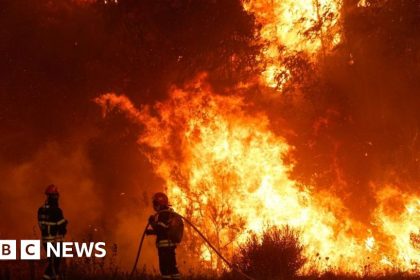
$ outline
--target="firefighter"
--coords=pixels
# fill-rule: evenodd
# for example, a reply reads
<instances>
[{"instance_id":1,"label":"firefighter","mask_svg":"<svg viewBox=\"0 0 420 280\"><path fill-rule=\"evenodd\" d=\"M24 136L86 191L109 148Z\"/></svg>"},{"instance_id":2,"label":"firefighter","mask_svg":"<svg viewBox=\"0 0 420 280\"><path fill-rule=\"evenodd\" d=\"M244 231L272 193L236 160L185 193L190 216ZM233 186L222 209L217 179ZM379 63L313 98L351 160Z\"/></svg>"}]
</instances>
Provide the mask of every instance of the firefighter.
<instances>
[{"instance_id":1,"label":"firefighter","mask_svg":"<svg viewBox=\"0 0 420 280\"><path fill-rule=\"evenodd\" d=\"M64 217L62 211L59 207L58 201L59 199L59 193L57 187L52 184L46 187L45 194L47 197L44 205L39 208L38 213L38 221L41 232L44 249L47 247L47 243L51 243L55 244L58 242L62 242L66 233L67 221ZM59 279L61 258L59 257L52 256L48 258L48 265L43 276L43 279Z\"/></svg>"},{"instance_id":2,"label":"firefighter","mask_svg":"<svg viewBox=\"0 0 420 280\"><path fill-rule=\"evenodd\" d=\"M149 218L149 224L151 229L146 230L146 235L156 235L156 244L158 252L159 262L159 267L162 279L180 279L180 274L177 267L176 258L176 250L177 242L173 240L170 235L171 227L170 221L173 211L168 202L168 197L164 193L158 192L152 197L153 207L156 213Z\"/></svg>"}]
</instances>

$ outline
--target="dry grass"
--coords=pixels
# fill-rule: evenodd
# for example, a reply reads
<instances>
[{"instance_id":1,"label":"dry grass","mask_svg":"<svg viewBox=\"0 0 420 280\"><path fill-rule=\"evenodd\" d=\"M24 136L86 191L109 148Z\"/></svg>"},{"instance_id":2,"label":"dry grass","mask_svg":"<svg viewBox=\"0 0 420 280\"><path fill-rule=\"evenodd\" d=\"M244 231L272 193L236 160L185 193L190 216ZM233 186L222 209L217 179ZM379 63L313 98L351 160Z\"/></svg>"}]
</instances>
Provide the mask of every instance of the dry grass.
<instances>
[{"instance_id":1,"label":"dry grass","mask_svg":"<svg viewBox=\"0 0 420 280\"><path fill-rule=\"evenodd\" d=\"M37 280L41 278L45 262L25 261L6 262L2 261L0 264L0 280ZM81 263L67 266L65 280L130 280L128 274L118 270L110 270L110 268L98 269L93 270L83 266L91 266L92 264L87 263L84 265ZM399 273L383 276L370 276L362 277L343 275L336 275L331 273L327 273L320 276L296 276L288 279L305 280L420 280L420 273L417 275L407 275L403 273ZM140 273L131 280L160 280L160 276L143 273ZM230 273L219 277L218 280L245 280L237 275ZM201 276L184 276L183 280L208 280L216 278L203 275ZM286 278L267 278L266 279L278 280ZM255 280L263 280L257 276ZM100 267L100 264L94 264L97 265Z\"/></svg>"},{"instance_id":2,"label":"dry grass","mask_svg":"<svg viewBox=\"0 0 420 280\"><path fill-rule=\"evenodd\" d=\"M319 275L315 274L311 276L298 276L297 273L306 261L302 253L304 249L299 240L299 233L288 227L279 228L273 227L267 229L261 236L251 235L245 244L240 248L237 257L233 260L233 264L257 280L284 280L288 279L305 280L397 280L401 279L408 280L420 280L420 272L416 275L409 275L402 273L395 273L384 276L369 276L361 277L345 275L339 275L329 272ZM117 265L117 251L115 247L104 259L86 258L67 259L62 269L64 275L63 279L72 280L130 280L128 273L121 270ZM0 261L0 280L36 280L41 279L46 263L45 259L40 261ZM243 280L241 276L233 272L227 272L220 276L206 275L183 276L183 280L208 280L212 279L225 280ZM156 280L160 279L156 272L151 274L142 269L132 280Z\"/></svg>"}]
</instances>

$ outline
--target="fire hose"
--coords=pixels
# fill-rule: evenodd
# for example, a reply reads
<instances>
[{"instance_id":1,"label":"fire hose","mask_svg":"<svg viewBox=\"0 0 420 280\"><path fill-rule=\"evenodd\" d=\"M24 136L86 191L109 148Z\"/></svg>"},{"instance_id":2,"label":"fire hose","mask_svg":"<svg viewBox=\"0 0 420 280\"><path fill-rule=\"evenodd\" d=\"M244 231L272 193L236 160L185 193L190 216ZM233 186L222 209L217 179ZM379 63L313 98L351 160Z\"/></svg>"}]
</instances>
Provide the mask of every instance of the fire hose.
<instances>
[{"instance_id":1,"label":"fire hose","mask_svg":"<svg viewBox=\"0 0 420 280\"><path fill-rule=\"evenodd\" d=\"M171 212L177 215L181 218L198 233L198 234L207 244L226 264L230 268L238 273L245 278L249 280L256 280L250 276L246 274L237 267L235 266L224 257L211 243L204 235L193 223L183 216L175 212ZM149 226L149 222L145 228L142 235L134 264L129 279L133 279L132 278L136 270L141 251L146 232Z\"/></svg>"},{"instance_id":2,"label":"fire hose","mask_svg":"<svg viewBox=\"0 0 420 280\"><path fill-rule=\"evenodd\" d=\"M140 255L143 243L146 233L147 230L149 226L149 224L148 222L143 232L138 249L134 265L129 278L130 280L132 279L136 269Z\"/></svg>"}]
</instances>

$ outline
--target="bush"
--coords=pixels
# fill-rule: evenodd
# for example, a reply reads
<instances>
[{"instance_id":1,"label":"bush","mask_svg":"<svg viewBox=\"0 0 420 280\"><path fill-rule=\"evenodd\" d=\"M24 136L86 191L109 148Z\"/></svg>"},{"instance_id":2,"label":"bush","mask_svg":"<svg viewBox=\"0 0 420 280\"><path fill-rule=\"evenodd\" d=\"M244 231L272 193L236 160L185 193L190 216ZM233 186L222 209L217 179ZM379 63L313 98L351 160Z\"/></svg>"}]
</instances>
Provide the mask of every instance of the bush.
<instances>
[{"instance_id":1,"label":"bush","mask_svg":"<svg viewBox=\"0 0 420 280\"><path fill-rule=\"evenodd\" d=\"M254 233L253 232L244 245L239 248L238 253L233 262L235 266L247 274L260 280L277 279L290 279L295 276L300 268L304 265L306 260L303 255L303 246L300 241L299 233L288 226L280 228L276 227L267 228L261 236Z\"/></svg>"}]
</instances>

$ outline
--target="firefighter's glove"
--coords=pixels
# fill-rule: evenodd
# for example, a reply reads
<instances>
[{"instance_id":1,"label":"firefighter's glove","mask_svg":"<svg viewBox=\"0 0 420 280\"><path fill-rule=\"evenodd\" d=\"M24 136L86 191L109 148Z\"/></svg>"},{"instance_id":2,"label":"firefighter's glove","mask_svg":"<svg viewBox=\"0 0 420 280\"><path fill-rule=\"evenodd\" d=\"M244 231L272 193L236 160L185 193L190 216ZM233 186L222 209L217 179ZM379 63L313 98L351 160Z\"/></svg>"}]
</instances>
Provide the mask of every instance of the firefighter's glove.
<instances>
[{"instance_id":1,"label":"firefighter's glove","mask_svg":"<svg viewBox=\"0 0 420 280\"><path fill-rule=\"evenodd\" d=\"M155 234L154 230L150 229L147 229L145 233L147 235L154 235Z\"/></svg>"}]
</instances>

